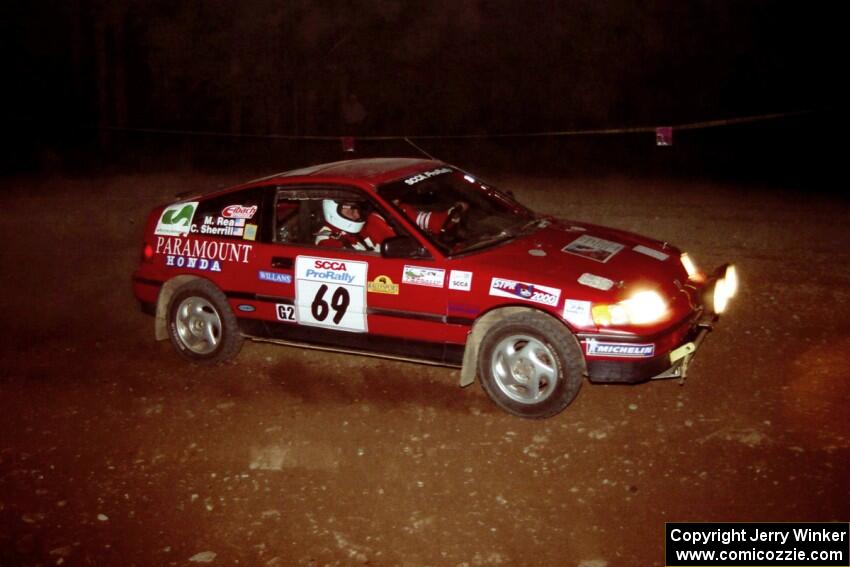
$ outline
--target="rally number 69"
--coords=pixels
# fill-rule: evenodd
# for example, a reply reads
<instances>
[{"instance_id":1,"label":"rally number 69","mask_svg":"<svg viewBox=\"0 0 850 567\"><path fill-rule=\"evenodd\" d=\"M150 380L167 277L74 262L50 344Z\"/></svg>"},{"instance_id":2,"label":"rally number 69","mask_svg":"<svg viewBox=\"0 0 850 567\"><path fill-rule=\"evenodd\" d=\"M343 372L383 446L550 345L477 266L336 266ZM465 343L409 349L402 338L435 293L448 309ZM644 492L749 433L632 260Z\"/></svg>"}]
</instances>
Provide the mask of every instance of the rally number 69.
<instances>
[{"instance_id":1,"label":"rally number 69","mask_svg":"<svg viewBox=\"0 0 850 567\"><path fill-rule=\"evenodd\" d=\"M334 324L338 325L344 316L350 304L350 296L348 291L343 287L337 287L330 299L330 304L325 300L325 296L328 290L327 284L322 284L318 289L314 298L311 304L311 313L316 320L322 322L327 318L331 309L335 312L332 318Z\"/></svg>"}]
</instances>

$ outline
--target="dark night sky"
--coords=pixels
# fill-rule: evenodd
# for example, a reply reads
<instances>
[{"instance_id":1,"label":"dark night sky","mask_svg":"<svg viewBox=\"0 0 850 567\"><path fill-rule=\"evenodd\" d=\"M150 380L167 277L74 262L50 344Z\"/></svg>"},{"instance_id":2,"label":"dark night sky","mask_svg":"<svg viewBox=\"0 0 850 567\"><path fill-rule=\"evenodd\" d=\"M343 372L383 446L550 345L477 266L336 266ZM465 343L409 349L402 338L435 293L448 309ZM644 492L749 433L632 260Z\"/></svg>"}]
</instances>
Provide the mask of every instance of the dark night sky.
<instances>
[{"instance_id":1,"label":"dark night sky","mask_svg":"<svg viewBox=\"0 0 850 567\"><path fill-rule=\"evenodd\" d=\"M380 0L360 2L268 1L175 3L170 1L128 2L67 0L6 5L3 25L6 84L3 114L6 122L38 124L49 128L77 124L260 133L337 134L341 129L339 102L346 93L357 93L369 113L367 134L515 132L678 123L724 117L830 107L837 102L839 19L831 7L775 2L596 2L526 2L495 0L456 2L399 2Z\"/></svg>"}]
</instances>

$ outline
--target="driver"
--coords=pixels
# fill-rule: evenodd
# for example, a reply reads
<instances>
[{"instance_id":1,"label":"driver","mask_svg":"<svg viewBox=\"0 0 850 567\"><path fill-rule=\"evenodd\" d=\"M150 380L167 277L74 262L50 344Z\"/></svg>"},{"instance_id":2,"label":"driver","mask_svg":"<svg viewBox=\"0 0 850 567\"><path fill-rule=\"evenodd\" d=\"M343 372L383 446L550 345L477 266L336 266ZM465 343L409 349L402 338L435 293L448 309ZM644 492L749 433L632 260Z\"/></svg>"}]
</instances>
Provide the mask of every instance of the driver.
<instances>
[{"instance_id":1,"label":"driver","mask_svg":"<svg viewBox=\"0 0 850 567\"><path fill-rule=\"evenodd\" d=\"M382 217L374 212L366 213L362 204L356 201L338 201L330 199L324 199L322 205L325 223L315 236L315 244L324 247L379 252L381 242L386 238L394 235L393 231Z\"/></svg>"}]
</instances>

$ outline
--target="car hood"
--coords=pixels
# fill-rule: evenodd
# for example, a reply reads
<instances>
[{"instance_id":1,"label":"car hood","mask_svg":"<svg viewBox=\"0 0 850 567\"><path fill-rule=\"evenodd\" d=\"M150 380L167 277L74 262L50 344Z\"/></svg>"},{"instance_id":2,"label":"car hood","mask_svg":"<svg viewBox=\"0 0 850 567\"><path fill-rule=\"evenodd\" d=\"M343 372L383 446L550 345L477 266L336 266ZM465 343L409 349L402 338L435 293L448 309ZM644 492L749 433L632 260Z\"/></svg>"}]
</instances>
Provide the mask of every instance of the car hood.
<instances>
[{"instance_id":1,"label":"car hood","mask_svg":"<svg viewBox=\"0 0 850 567\"><path fill-rule=\"evenodd\" d=\"M486 265L493 277L558 288L562 290L562 297L600 302L617 301L638 290L653 289L671 299L680 296L687 276L680 262L680 250L666 243L628 232L585 223L560 220L547 220L541 228L491 249L480 257L480 264Z\"/></svg>"}]
</instances>

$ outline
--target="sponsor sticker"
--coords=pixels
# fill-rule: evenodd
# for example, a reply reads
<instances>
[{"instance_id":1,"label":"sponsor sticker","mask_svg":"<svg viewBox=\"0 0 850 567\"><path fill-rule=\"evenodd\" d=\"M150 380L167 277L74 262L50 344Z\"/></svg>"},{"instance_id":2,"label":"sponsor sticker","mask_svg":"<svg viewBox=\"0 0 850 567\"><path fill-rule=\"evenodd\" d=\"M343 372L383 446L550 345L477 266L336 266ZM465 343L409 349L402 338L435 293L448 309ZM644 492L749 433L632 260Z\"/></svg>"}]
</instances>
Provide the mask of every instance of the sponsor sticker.
<instances>
[{"instance_id":1,"label":"sponsor sticker","mask_svg":"<svg viewBox=\"0 0 850 567\"><path fill-rule=\"evenodd\" d=\"M303 256L298 256L296 260L296 270L297 278L312 281L338 283L360 286L365 288L367 281L367 275L368 263L365 262Z\"/></svg>"},{"instance_id":2,"label":"sponsor sticker","mask_svg":"<svg viewBox=\"0 0 850 567\"><path fill-rule=\"evenodd\" d=\"M398 295L399 291L399 285L392 282L392 280L387 276L383 275L379 275L372 281L368 282L367 288L368 292L387 294Z\"/></svg>"},{"instance_id":3,"label":"sponsor sticker","mask_svg":"<svg viewBox=\"0 0 850 567\"><path fill-rule=\"evenodd\" d=\"M445 274L446 270L405 265L403 271L402 283L408 284L442 288L444 284Z\"/></svg>"},{"instance_id":4,"label":"sponsor sticker","mask_svg":"<svg viewBox=\"0 0 850 567\"><path fill-rule=\"evenodd\" d=\"M258 225L254 224L246 224L244 230L243 239L252 241L256 240L256 236L258 227Z\"/></svg>"},{"instance_id":5,"label":"sponsor sticker","mask_svg":"<svg viewBox=\"0 0 850 567\"><path fill-rule=\"evenodd\" d=\"M194 234L201 234L207 236L243 236L245 224L245 219L232 219L221 217L205 216L203 220L200 224L193 224L189 230Z\"/></svg>"},{"instance_id":6,"label":"sponsor sticker","mask_svg":"<svg viewBox=\"0 0 850 567\"><path fill-rule=\"evenodd\" d=\"M196 201L192 202L179 203L170 205L164 209L158 221L154 235L173 236L185 236L190 231L194 214L199 202Z\"/></svg>"},{"instance_id":7,"label":"sponsor sticker","mask_svg":"<svg viewBox=\"0 0 850 567\"><path fill-rule=\"evenodd\" d=\"M591 302L570 299L566 299L564 309L564 319L573 324L581 327L588 326L593 324L591 313Z\"/></svg>"},{"instance_id":8,"label":"sponsor sticker","mask_svg":"<svg viewBox=\"0 0 850 567\"><path fill-rule=\"evenodd\" d=\"M444 174L451 173L452 169L444 167L424 172L411 177L405 180L406 185L413 185L420 182L435 176Z\"/></svg>"},{"instance_id":9,"label":"sponsor sticker","mask_svg":"<svg viewBox=\"0 0 850 567\"><path fill-rule=\"evenodd\" d=\"M624 245L596 237L584 234L574 240L565 246L562 251L568 253L584 257L599 262L604 263L624 248Z\"/></svg>"},{"instance_id":10,"label":"sponsor sticker","mask_svg":"<svg viewBox=\"0 0 850 567\"><path fill-rule=\"evenodd\" d=\"M322 327L354 332L367 332L366 303L366 295L368 262L306 256L297 256L295 263L296 308L297 312L296 319L299 324Z\"/></svg>"},{"instance_id":11,"label":"sponsor sticker","mask_svg":"<svg viewBox=\"0 0 850 567\"><path fill-rule=\"evenodd\" d=\"M284 284L292 284L292 275L283 273L264 271L260 270L262 271L258 271L258 276L260 280L264 281L268 281L273 283Z\"/></svg>"},{"instance_id":12,"label":"sponsor sticker","mask_svg":"<svg viewBox=\"0 0 850 567\"><path fill-rule=\"evenodd\" d=\"M586 349L587 355L594 356L622 357L627 358L648 358L653 356L655 352L655 343L644 344L624 343L598 341L592 338L586 340Z\"/></svg>"},{"instance_id":13,"label":"sponsor sticker","mask_svg":"<svg viewBox=\"0 0 850 567\"><path fill-rule=\"evenodd\" d=\"M289 304L276 304L276 313L278 321L297 323L296 314L296 309L295 305Z\"/></svg>"},{"instance_id":14,"label":"sponsor sticker","mask_svg":"<svg viewBox=\"0 0 850 567\"><path fill-rule=\"evenodd\" d=\"M230 219L252 219L258 208L256 205L252 206L230 205L222 209L221 216Z\"/></svg>"},{"instance_id":15,"label":"sponsor sticker","mask_svg":"<svg viewBox=\"0 0 850 567\"><path fill-rule=\"evenodd\" d=\"M449 283L448 287L453 290L470 291L473 273L468 271L450 270Z\"/></svg>"},{"instance_id":16,"label":"sponsor sticker","mask_svg":"<svg viewBox=\"0 0 850 567\"><path fill-rule=\"evenodd\" d=\"M663 261L670 257L665 253L656 250L642 245L637 245L633 247L634 251L651 257L656 259L660 261Z\"/></svg>"},{"instance_id":17,"label":"sponsor sticker","mask_svg":"<svg viewBox=\"0 0 850 567\"><path fill-rule=\"evenodd\" d=\"M559 299L561 293L561 289L524 282L521 282L494 277L491 281L489 292L490 295L515 299L516 298L526 301L538 303L555 307L558 305Z\"/></svg>"},{"instance_id":18,"label":"sponsor sticker","mask_svg":"<svg viewBox=\"0 0 850 567\"><path fill-rule=\"evenodd\" d=\"M610 279L588 273L584 273L577 279L578 283L586 286L604 291L611 289L614 285L614 281Z\"/></svg>"},{"instance_id":19,"label":"sponsor sticker","mask_svg":"<svg viewBox=\"0 0 850 567\"><path fill-rule=\"evenodd\" d=\"M185 268L221 272L221 262L230 262L247 263L253 246L246 244L200 240L191 238L165 237L159 236L157 240L155 253L165 255L167 267Z\"/></svg>"}]
</instances>

